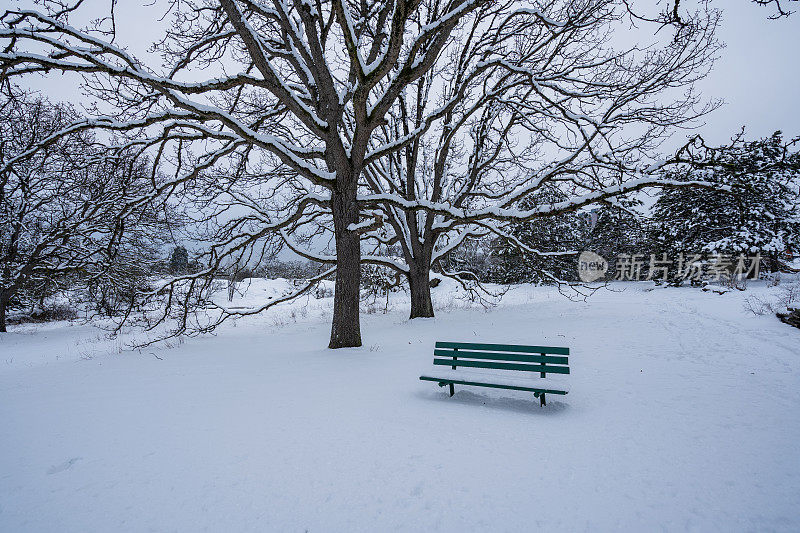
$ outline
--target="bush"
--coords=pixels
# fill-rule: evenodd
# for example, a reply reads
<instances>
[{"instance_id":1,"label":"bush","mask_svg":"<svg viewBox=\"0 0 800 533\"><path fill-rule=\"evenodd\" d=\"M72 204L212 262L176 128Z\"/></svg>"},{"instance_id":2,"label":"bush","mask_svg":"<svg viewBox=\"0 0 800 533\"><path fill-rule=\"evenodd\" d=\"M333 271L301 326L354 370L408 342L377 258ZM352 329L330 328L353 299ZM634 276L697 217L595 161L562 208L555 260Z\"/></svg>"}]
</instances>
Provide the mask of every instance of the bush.
<instances>
[{"instance_id":1,"label":"bush","mask_svg":"<svg viewBox=\"0 0 800 533\"><path fill-rule=\"evenodd\" d=\"M77 318L78 314L71 304L63 302L57 302L43 308L39 307L27 312L18 312L8 318L7 322L11 324L36 323L41 323L55 321L73 320Z\"/></svg>"}]
</instances>

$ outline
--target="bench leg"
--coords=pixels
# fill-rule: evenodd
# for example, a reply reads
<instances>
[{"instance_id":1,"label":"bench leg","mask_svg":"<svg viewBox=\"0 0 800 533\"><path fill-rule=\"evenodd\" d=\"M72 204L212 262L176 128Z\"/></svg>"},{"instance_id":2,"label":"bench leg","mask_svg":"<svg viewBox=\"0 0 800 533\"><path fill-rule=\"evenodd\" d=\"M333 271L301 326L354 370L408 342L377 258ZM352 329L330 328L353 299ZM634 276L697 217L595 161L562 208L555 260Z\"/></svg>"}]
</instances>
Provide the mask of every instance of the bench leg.
<instances>
[{"instance_id":1,"label":"bench leg","mask_svg":"<svg viewBox=\"0 0 800 533\"><path fill-rule=\"evenodd\" d=\"M451 382L449 385L449 390L450 396L451 398L454 394L454 386Z\"/></svg>"},{"instance_id":2,"label":"bench leg","mask_svg":"<svg viewBox=\"0 0 800 533\"><path fill-rule=\"evenodd\" d=\"M546 404L545 393L541 393L539 396L540 400L540 406L546 406Z\"/></svg>"}]
</instances>

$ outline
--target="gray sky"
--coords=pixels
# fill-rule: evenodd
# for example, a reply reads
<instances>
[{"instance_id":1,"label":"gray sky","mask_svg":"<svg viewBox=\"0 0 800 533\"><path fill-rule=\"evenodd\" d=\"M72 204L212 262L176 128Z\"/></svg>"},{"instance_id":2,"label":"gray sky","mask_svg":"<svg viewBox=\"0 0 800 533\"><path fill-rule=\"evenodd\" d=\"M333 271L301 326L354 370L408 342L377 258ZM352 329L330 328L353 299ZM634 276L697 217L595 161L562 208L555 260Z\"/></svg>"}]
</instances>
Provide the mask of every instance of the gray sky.
<instances>
[{"instance_id":1,"label":"gray sky","mask_svg":"<svg viewBox=\"0 0 800 533\"><path fill-rule=\"evenodd\" d=\"M723 10L724 16L718 35L719 39L726 44L711 74L698 85L704 97L722 99L726 102L724 106L705 118L705 125L699 129L711 144L723 144L743 126L747 126L747 138L765 137L780 128L788 137L800 135L800 106L797 99L800 94L800 62L797 55L800 50L800 12L787 19L767 20L773 9L755 6L748 0L715 0L712 4ZM127 47L140 57L146 55L145 51L150 42L161 37L166 21L159 22L167 3L163 0L124 0L116 7L119 34L117 43ZM55 76L48 82L30 79L30 85L41 89L53 98L80 101L75 78ZM95 17L108 12L108 0L87 0L88 11ZM31 0L0 0L6 6L31 6ZM679 131L673 140L676 145L690 133ZM73 19L73 24L81 26L82 20Z\"/></svg>"},{"instance_id":2,"label":"gray sky","mask_svg":"<svg viewBox=\"0 0 800 533\"><path fill-rule=\"evenodd\" d=\"M797 56L800 51L800 12L787 19L768 20L769 8L761 8L745 0L716 0L716 6L723 9L724 17L717 37L726 44L712 72L699 86L705 96L725 99L726 105L707 117L701 132L713 143L723 143L743 125L747 126L748 138L767 136L780 128L787 136L800 136L800 61Z\"/></svg>"}]
</instances>

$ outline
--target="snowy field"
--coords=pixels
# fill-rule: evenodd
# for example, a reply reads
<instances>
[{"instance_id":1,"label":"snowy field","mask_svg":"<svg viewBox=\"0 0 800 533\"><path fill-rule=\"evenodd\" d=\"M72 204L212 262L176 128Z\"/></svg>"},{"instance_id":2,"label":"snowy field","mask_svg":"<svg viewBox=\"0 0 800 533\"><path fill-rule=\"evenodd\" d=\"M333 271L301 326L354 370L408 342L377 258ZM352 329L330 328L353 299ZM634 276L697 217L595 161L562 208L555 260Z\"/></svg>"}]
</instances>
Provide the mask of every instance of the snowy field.
<instances>
[{"instance_id":1,"label":"snowy field","mask_svg":"<svg viewBox=\"0 0 800 533\"><path fill-rule=\"evenodd\" d=\"M76 323L16 326L0 339L0 531L531 531L556 528L567 531L799 531L800 520L800 330L744 310L744 297L769 291L764 286L720 295L692 289L657 288L643 284L616 284L583 302L569 301L552 288L518 287L499 306L486 311L453 298L448 284L435 290L440 309L435 319L407 321L407 306L396 298L389 314L363 314L364 348L328 351L330 298L305 302L223 326L215 335L137 351L125 351L126 338L107 341L100 330ZM529 393L456 386L456 397L417 376L432 370L432 347L437 339L570 346L571 392L541 408ZM274 288L255 283L241 305L257 302Z\"/></svg>"}]
</instances>

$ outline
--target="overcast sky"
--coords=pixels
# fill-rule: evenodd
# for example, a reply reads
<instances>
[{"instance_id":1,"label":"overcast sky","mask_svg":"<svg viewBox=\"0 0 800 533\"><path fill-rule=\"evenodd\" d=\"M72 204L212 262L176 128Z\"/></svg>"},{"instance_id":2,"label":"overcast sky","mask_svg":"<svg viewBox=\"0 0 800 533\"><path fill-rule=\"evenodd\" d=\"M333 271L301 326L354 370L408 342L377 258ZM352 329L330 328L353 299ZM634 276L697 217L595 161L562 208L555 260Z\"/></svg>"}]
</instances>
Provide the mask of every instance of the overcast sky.
<instances>
[{"instance_id":1,"label":"overcast sky","mask_svg":"<svg viewBox=\"0 0 800 533\"><path fill-rule=\"evenodd\" d=\"M727 103L708 117L700 131L712 144L723 144L743 126L747 126L748 138L764 137L779 129L783 130L788 137L800 135L800 107L797 102L800 91L800 63L797 56L800 51L800 12L787 19L768 20L771 8L758 7L747 0L715 0L712 4L723 10L724 16L718 35L719 39L726 44L711 74L698 85L705 97L722 99ZM141 56L149 43L161 37L165 23L157 20L164 12L165 0L123 0L117 7L119 34L117 43L128 47L136 54ZM55 76L46 84L39 81L30 80L31 85L42 89L53 98L79 101L78 92L72 79ZM86 0L93 17L107 13L109 0ZM30 6L32 1L0 0L8 6ZM688 135L680 131L674 140L676 144ZM73 24L80 25L80 20L73 20Z\"/></svg>"},{"instance_id":2,"label":"overcast sky","mask_svg":"<svg viewBox=\"0 0 800 533\"><path fill-rule=\"evenodd\" d=\"M707 118L703 133L717 143L723 142L742 125L747 125L748 137L764 137L780 128L788 136L800 135L800 61L797 56L800 51L800 12L787 19L768 20L769 9L756 6L746 0L718 0L715 4L723 9L724 17L718 37L726 46L709 77L699 85L705 95L724 99L726 104Z\"/></svg>"}]
</instances>

